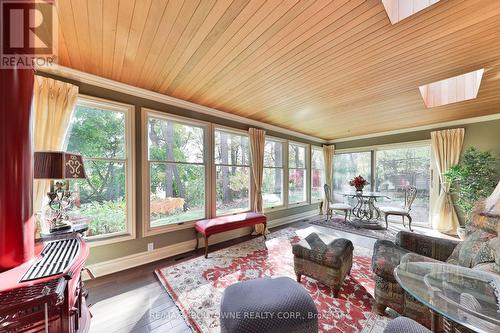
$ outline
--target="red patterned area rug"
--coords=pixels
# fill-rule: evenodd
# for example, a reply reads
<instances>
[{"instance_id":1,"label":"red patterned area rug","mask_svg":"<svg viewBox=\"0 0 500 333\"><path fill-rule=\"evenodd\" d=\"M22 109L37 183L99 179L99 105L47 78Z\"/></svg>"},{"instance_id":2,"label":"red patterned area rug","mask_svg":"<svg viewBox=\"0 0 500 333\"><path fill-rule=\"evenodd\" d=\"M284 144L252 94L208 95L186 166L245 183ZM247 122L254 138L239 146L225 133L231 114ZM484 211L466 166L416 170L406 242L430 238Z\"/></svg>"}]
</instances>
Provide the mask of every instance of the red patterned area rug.
<instances>
[{"instance_id":1,"label":"red patterned area rug","mask_svg":"<svg viewBox=\"0 0 500 333\"><path fill-rule=\"evenodd\" d=\"M155 270L157 275L178 307L187 322L195 332L219 332L219 312L221 296L225 288L237 282L265 276L287 276L295 279L291 244L299 240L299 230L287 228L270 234L266 242L262 236L209 254L209 258L199 257L164 268ZM372 312L374 282L370 268L369 250L355 247L355 251L351 276L347 277L341 290L339 298L333 298L331 289L312 279L303 276L302 284L308 291L313 299L319 312L320 323L319 332L366 332L375 333L382 332L388 319Z\"/></svg>"}]
</instances>

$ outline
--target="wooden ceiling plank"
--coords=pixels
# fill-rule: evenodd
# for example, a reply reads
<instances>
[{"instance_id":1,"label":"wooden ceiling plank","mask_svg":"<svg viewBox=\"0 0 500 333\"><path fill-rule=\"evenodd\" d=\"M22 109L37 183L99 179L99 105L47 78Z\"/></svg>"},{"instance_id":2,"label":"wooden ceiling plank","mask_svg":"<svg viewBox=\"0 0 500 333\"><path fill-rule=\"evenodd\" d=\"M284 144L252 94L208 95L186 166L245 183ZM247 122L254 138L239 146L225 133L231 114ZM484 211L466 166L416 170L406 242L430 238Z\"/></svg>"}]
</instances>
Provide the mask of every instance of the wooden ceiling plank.
<instances>
[{"instance_id":1,"label":"wooden ceiling plank","mask_svg":"<svg viewBox=\"0 0 500 333\"><path fill-rule=\"evenodd\" d=\"M206 1L208 2L197 0L189 0L184 2L171 28L167 39L163 41L163 42L153 64L148 62L145 65L151 70L148 72L142 71L140 86L149 90L154 90L155 78L161 70L163 66L168 60L180 41L186 29L189 29L185 34L189 34L191 30L189 24L194 15L198 16L200 12L197 15L197 10L200 5L205 9L207 4L211 6L213 4L212 0Z\"/></svg>"},{"instance_id":2,"label":"wooden ceiling plank","mask_svg":"<svg viewBox=\"0 0 500 333\"><path fill-rule=\"evenodd\" d=\"M70 1L65 1L61 2L59 1L55 3L57 14L59 21L59 30L63 35L63 39L67 47L68 54L70 58L70 64L76 68L83 69L83 63L79 49L76 30L73 18L73 12Z\"/></svg>"},{"instance_id":3,"label":"wooden ceiling plank","mask_svg":"<svg viewBox=\"0 0 500 333\"><path fill-rule=\"evenodd\" d=\"M207 88L210 87L210 90L214 88L223 81L226 74L232 71L247 58L261 47L266 47L269 40L271 39L289 24L295 20L308 8L314 5L315 1L304 1L299 3L288 11L259 36L255 41L244 50L234 59L223 68L203 86L198 90L196 100L199 100L202 104L204 98L207 94Z\"/></svg>"},{"instance_id":4,"label":"wooden ceiling plank","mask_svg":"<svg viewBox=\"0 0 500 333\"><path fill-rule=\"evenodd\" d=\"M123 61L123 66L126 70L125 71L121 71L120 78L121 81L130 81L130 71L126 69L133 67L139 50L139 46L144 32L146 27L146 22L149 17L152 6L152 0L141 0L141 3L136 4L136 8L133 13L132 21L131 21L128 39ZM156 7L152 9L157 9Z\"/></svg>"},{"instance_id":5,"label":"wooden ceiling plank","mask_svg":"<svg viewBox=\"0 0 500 333\"><path fill-rule=\"evenodd\" d=\"M113 68L114 52L115 48L118 13L119 0L107 0L103 2L103 29L102 27L103 35L103 40L102 47L103 51L102 66L102 76L108 78L112 77Z\"/></svg>"},{"instance_id":6,"label":"wooden ceiling plank","mask_svg":"<svg viewBox=\"0 0 500 333\"><path fill-rule=\"evenodd\" d=\"M477 60L485 57L480 57L482 49L486 49L485 55L492 53L489 41L494 42L498 35L498 28L497 31L492 30L488 32L488 36L482 48L478 45L463 44L449 44L443 45L439 40L429 44L425 49L421 49L418 54L410 51L396 62L392 62L379 69L373 75L369 72L365 72L363 76L363 93L367 93L372 86L375 89L381 89L378 87L391 86L396 82L396 88L385 90L395 94L403 85L398 78L405 79L404 89L408 89L408 83L412 89L426 82L412 81L412 78L422 77L426 71L435 74L426 80L430 82L438 80L446 76L453 76L461 73L450 72L458 66L463 71L467 71L469 67L476 70L478 66ZM354 90L349 88L356 84L356 76L351 76L351 78L346 77L345 80L339 80L343 84L330 88L325 88L325 93L331 91L335 91L335 103L337 104L341 101L339 97L345 91L355 94ZM470 39L475 39L472 37L480 37L484 31L482 28L477 30L468 30L454 34L457 42L470 35ZM469 64L464 68L465 59L459 57L461 48L467 48L475 51L467 53L469 59L474 59L474 62ZM446 55L451 55L450 59L456 64L453 66L442 60L446 59ZM397 68L409 68L408 73L397 72ZM491 19L490 27L498 27L495 22L495 18ZM438 69L448 70L447 74L442 75ZM280 96L276 92L272 92L277 100ZM438 64L430 63L424 59L430 59ZM311 100L307 95L304 101ZM251 103L254 108L255 100ZM300 87L300 83L297 83L297 87ZM318 87L315 91L319 92ZM435 46L440 48L433 48Z\"/></svg>"},{"instance_id":7,"label":"wooden ceiling plank","mask_svg":"<svg viewBox=\"0 0 500 333\"><path fill-rule=\"evenodd\" d=\"M189 1L186 5L183 0L172 0L174 1L169 1L165 9L159 25L155 33L146 57L142 63L137 66L138 70L136 72L134 84L140 87L145 87L145 82L152 76L153 68L157 61L163 47L169 38L172 32L172 30L178 19L179 15L192 15L197 5L194 1Z\"/></svg>"},{"instance_id":8,"label":"wooden ceiling plank","mask_svg":"<svg viewBox=\"0 0 500 333\"><path fill-rule=\"evenodd\" d=\"M311 51L313 44L319 47L318 52L324 49L329 49L341 45L345 42L350 42L362 32L369 32L368 28L373 27L374 24L381 26L386 25L386 14L379 9L363 5L356 8L360 10L360 20L362 24L347 17L343 20L337 20L326 29L325 34L317 34L307 40L290 51L284 54L279 53L276 58L273 55L273 62L269 61L261 63L261 66L254 65L256 73L247 78L246 76L237 82L230 82L236 94L225 97L221 97L217 99L217 106L227 103L230 105L230 101L245 99L249 97L246 92L245 88L251 85L257 89L253 83L257 81L262 82L261 90L268 86L266 79L270 79L270 74L276 69L286 63L295 63L299 62L303 53Z\"/></svg>"},{"instance_id":9,"label":"wooden ceiling plank","mask_svg":"<svg viewBox=\"0 0 500 333\"><path fill-rule=\"evenodd\" d=\"M292 0L281 3L269 12L259 13L263 16L258 16L247 25L235 36L239 39L234 38L225 46L225 50L230 50L223 56L214 60L215 64L204 71L199 73L196 80L191 81L192 86L192 91L196 91L202 88L209 80L222 70L227 67L232 60L247 52L249 48L255 48L258 40L268 31L274 31L273 27L276 27L276 21L283 25L283 20L291 20L290 16L295 14L307 5L311 5L312 1L307 0L301 3L297 0ZM268 0L275 5L279 2ZM260 45L264 44L261 41Z\"/></svg>"},{"instance_id":10,"label":"wooden ceiling plank","mask_svg":"<svg viewBox=\"0 0 500 333\"><path fill-rule=\"evenodd\" d=\"M197 44L201 42L204 36L208 33L209 27L214 25L218 21L226 8L231 4L232 0L203 0L200 4L191 18L189 23L184 30L175 47L166 60L159 67L159 73L153 81L153 85L152 86L155 91L160 91L160 86L164 79L168 78L169 73L175 69L175 65L179 62L183 54L188 53L193 50L190 47L191 44Z\"/></svg>"},{"instance_id":11,"label":"wooden ceiling plank","mask_svg":"<svg viewBox=\"0 0 500 333\"><path fill-rule=\"evenodd\" d=\"M314 83L301 90L300 82L297 82L296 87L296 91L303 91L307 89L315 92L308 94L304 93L302 97L314 100L315 96L322 94L323 92L334 91L338 91L327 82L326 75L319 74L320 79ZM370 70L370 72L361 68L359 69L360 75L363 75L363 86L360 86L361 90L369 84L368 78L373 78L373 84L379 84L377 83L384 80L382 74L391 70L391 66L399 69L402 66L395 66L389 60L385 64L381 64L382 67ZM419 53L408 51L406 57L400 57L400 59L394 59L393 62L403 63L405 65L409 66L409 72L415 73L416 69L416 65L410 60L414 59L415 62L422 53L419 49ZM347 73L337 77L337 82L342 82L344 89L349 89L347 87L357 76L355 72ZM424 68L432 68L429 64L424 62L422 66ZM401 72L391 72L396 76L401 75ZM273 96L277 97L280 95L275 90ZM301 98L295 94L293 97L297 100ZM453 57L458 57L454 53L448 53ZM463 63L458 63L457 66L464 67ZM473 54L477 54L477 50L472 49ZM471 55L471 58L478 60L478 58ZM376 71L376 73L372 75L372 71ZM440 62L444 62L442 58ZM408 76L412 75L404 73ZM428 55L432 57L432 54ZM286 90L284 93L288 93ZM263 108L261 111L265 111Z\"/></svg>"},{"instance_id":12,"label":"wooden ceiling plank","mask_svg":"<svg viewBox=\"0 0 500 333\"><path fill-rule=\"evenodd\" d=\"M189 63L193 64L199 62L206 54L209 49L213 46L243 9L249 2L249 0L236 0L232 1L218 1L212 9L207 18L199 29L194 37L190 42L179 59L165 76L158 77L162 82L157 90L168 94L168 89L179 74L185 67Z\"/></svg>"},{"instance_id":13,"label":"wooden ceiling plank","mask_svg":"<svg viewBox=\"0 0 500 333\"><path fill-rule=\"evenodd\" d=\"M103 71L103 61L102 63L103 55L103 0L93 0L88 2L87 6L88 14L88 21L90 49L90 55L92 63L93 73L97 75L102 75Z\"/></svg>"},{"instance_id":14,"label":"wooden ceiling plank","mask_svg":"<svg viewBox=\"0 0 500 333\"><path fill-rule=\"evenodd\" d=\"M132 18L135 11L136 0L120 0L118 12L117 22L116 29L115 45L113 57L113 63L112 74L111 78L115 80L119 80L122 71L125 54L128 44L130 33ZM142 2L138 4L138 9L143 7L141 4Z\"/></svg>"},{"instance_id":15,"label":"wooden ceiling plank","mask_svg":"<svg viewBox=\"0 0 500 333\"><path fill-rule=\"evenodd\" d=\"M150 9L142 31L137 50L133 59L126 53L124 67L131 69L122 73L122 82L129 82L136 84L139 77L140 69L142 69L155 38L157 34L166 10L168 1L162 0L153 0L151 3Z\"/></svg>"},{"instance_id":16,"label":"wooden ceiling plank","mask_svg":"<svg viewBox=\"0 0 500 333\"><path fill-rule=\"evenodd\" d=\"M213 52L209 52L206 57L199 62L187 76L184 82L182 92L177 92L183 99L188 100L190 96L197 86L204 84L206 78L215 67L220 65L222 61L229 61L228 59L236 56L239 49L239 52L244 49L243 43L249 45L253 39L258 38L258 31L262 29L270 23L266 23L273 14L277 11L277 7L284 5L276 1L269 0L264 2L251 17L247 17L244 11L240 17L241 26L233 26L227 32L227 38L221 39L217 49Z\"/></svg>"},{"instance_id":17,"label":"wooden ceiling plank","mask_svg":"<svg viewBox=\"0 0 500 333\"><path fill-rule=\"evenodd\" d=\"M265 71L265 68L274 66L274 62L286 56L288 52L302 49L302 44L306 44L312 37L329 35L325 31L332 26L332 21L339 26L349 23L345 18L347 13L354 11L362 12L367 10L378 4L378 0L374 0L366 2L360 1L356 3L350 1L349 6L343 6L338 2L334 2L324 8L320 7L310 7L311 11L307 14L307 10L298 16L298 24L293 20L286 28L282 30L282 34L276 34L270 41L266 42L270 47L259 49L237 65L240 69L238 77L230 76L219 85L212 86L210 90L212 94L218 94L221 90L225 90L225 86L231 86L231 90L238 91L237 86L243 81L252 80L250 74L261 71ZM322 15L315 15L312 19L310 16L315 14L315 10L320 10ZM277 40L271 47L271 41L272 40ZM352 6L357 5L353 11ZM220 98L225 99L222 95ZM295 27L299 24L299 28Z\"/></svg>"},{"instance_id":18,"label":"wooden ceiling plank","mask_svg":"<svg viewBox=\"0 0 500 333\"><path fill-rule=\"evenodd\" d=\"M336 75L335 79L327 78L330 74L329 69L334 68L338 70L345 67L356 68L355 72L362 72L368 67L373 67L377 64L383 63L391 58L398 58L402 53L412 49L417 49L429 42L429 38L425 39L425 35L433 40L441 38L450 32L436 33L433 27L426 27L428 31L398 45L398 47L394 46L380 50L374 49L373 54L367 53L363 53L363 57L352 59L352 61L339 67L339 63L334 63L326 67L318 67L315 72L308 72L307 74L301 75L300 80L302 85L296 89L286 89L288 93L296 98L303 94L308 94L310 89L314 89L317 87L307 86L307 85L310 81L311 73L322 72L321 77L326 79L321 81L321 86L328 86L334 80L340 79ZM472 14L478 20L485 16L489 17L500 12L500 7L495 10L486 10L482 13L476 15ZM447 22L447 26L454 31L467 27L463 25L458 25L455 21ZM351 75L355 74L351 71L345 75ZM373 59L372 61L367 61L366 57ZM468 21L469 25L475 23ZM279 87L274 90L279 91ZM268 106L273 108L273 105ZM316 76L314 80L318 79ZM301 88L306 85L304 89ZM299 93L299 95L294 94Z\"/></svg>"},{"instance_id":19,"label":"wooden ceiling plank","mask_svg":"<svg viewBox=\"0 0 500 333\"><path fill-rule=\"evenodd\" d=\"M221 50L229 41L242 27L251 17L255 16L257 11L266 3L259 0L250 0L239 12L235 13L237 16L233 18L227 27L221 33L217 38L210 36L203 41L203 45L200 46L193 55L178 73L173 81L169 85L166 91L166 94L181 94L185 91L177 91L177 87L182 86L191 81L201 69L205 67L208 62L218 55ZM231 18L232 14L225 14L229 20ZM227 24L223 20L219 24L223 26ZM239 2L235 2L233 6L237 6ZM220 28L216 27L216 31Z\"/></svg>"},{"instance_id":20,"label":"wooden ceiling plank","mask_svg":"<svg viewBox=\"0 0 500 333\"><path fill-rule=\"evenodd\" d=\"M397 41L398 36L402 33L412 32L415 29L404 29L398 33L392 29L390 25L387 25L390 37L387 33L380 35L382 39L374 38L368 35L367 40L363 40L361 43L357 43L357 45L362 47L353 54L350 48L350 52L344 51L340 47L337 51L334 41L331 50L335 51L331 56L325 57L319 62L315 60L315 57L305 57L307 66L311 66L312 63L320 71L324 71L324 67L322 65L325 63L330 63L333 61L341 62L341 55L347 55L349 59L354 59L356 55L360 54L361 55L365 54L367 50L366 46L368 45L376 50L380 50L382 46L386 45L390 42ZM279 84L286 84L290 78L290 73L286 71L285 79L280 82L273 81L275 88L279 86ZM295 62L297 70L294 71L300 75L304 73L303 67L300 65L300 61L296 60ZM433 23L437 22L443 18L440 16L434 16L430 21ZM441 13L447 13L442 7L441 9ZM404 25L400 25L400 31ZM253 96L253 91L249 94ZM301 76L301 80L305 77ZM243 89L240 89L241 92Z\"/></svg>"}]
</instances>

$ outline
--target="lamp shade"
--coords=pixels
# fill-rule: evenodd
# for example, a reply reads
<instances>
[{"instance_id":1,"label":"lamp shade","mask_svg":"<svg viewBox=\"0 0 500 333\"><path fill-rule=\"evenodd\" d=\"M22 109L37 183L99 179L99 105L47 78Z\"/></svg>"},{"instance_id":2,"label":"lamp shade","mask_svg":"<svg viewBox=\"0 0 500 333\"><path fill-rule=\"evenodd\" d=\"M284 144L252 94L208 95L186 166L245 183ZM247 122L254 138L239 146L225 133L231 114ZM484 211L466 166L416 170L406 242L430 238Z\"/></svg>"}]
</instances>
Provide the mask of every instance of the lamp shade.
<instances>
[{"instance_id":1,"label":"lamp shade","mask_svg":"<svg viewBox=\"0 0 500 333\"><path fill-rule=\"evenodd\" d=\"M82 156L81 155L58 151L40 151L34 153L34 179L81 179L86 178Z\"/></svg>"}]
</instances>

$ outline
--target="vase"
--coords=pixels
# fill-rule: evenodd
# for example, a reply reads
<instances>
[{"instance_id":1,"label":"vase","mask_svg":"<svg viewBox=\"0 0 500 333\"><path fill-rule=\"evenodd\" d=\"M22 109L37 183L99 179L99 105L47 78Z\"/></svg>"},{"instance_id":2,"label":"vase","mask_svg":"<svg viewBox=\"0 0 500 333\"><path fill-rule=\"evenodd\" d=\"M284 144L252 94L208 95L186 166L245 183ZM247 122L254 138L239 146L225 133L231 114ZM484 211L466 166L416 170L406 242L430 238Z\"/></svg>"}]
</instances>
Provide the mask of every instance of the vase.
<instances>
[{"instance_id":1,"label":"vase","mask_svg":"<svg viewBox=\"0 0 500 333\"><path fill-rule=\"evenodd\" d=\"M362 194L363 192L363 186L358 186L360 187L356 187L356 193L358 194Z\"/></svg>"}]
</instances>

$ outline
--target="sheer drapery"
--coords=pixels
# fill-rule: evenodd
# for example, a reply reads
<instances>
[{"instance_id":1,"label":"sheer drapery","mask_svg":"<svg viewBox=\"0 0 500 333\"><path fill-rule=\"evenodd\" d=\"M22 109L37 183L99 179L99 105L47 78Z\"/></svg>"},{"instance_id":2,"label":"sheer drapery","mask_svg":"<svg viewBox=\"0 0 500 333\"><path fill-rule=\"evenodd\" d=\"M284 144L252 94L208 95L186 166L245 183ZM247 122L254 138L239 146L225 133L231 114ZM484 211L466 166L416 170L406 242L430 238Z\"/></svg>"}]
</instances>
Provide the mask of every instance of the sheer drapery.
<instances>
[{"instance_id":1,"label":"sheer drapery","mask_svg":"<svg viewBox=\"0 0 500 333\"><path fill-rule=\"evenodd\" d=\"M332 181L333 171L332 162L333 164L333 158L335 150L335 146L333 145L324 145L323 148L324 167L325 177L325 183L329 185L332 190L331 191L331 195L333 195ZM328 204L325 194L324 192L323 195L323 202L322 208L319 214L323 214Z\"/></svg>"},{"instance_id":2,"label":"sheer drapery","mask_svg":"<svg viewBox=\"0 0 500 333\"><path fill-rule=\"evenodd\" d=\"M35 75L34 86L34 143L35 151L61 150L63 147L65 136L78 95L78 87L74 85L53 79ZM40 210L43 201L49 188L49 180L35 180L33 190L34 207L35 212Z\"/></svg>"},{"instance_id":3,"label":"sheer drapery","mask_svg":"<svg viewBox=\"0 0 500 333\"><path fill-rule=\"evenodd\" d=\"M265 136L265 132L266 131L254 128L249 128L249 137L251 157L252 165L251 164L253 178L252 185L252 207L255 212L263 213L262 184L263 178L264 158ZM255 225L255 234L261 234L268 231L264 229L264 225Z\"/></svg>"},{"instance_id":4,"label":"sheer drapery","mask_svg":"<svg viewBox=\"0 0 500 333\"><path fill-rule=\"evenodd\" d=\"M459 221L450 196L449 185L445 180L444 175L450 168L458 163L464 139L465 129L461 128L431 132L431 140L432 148L436 163L436 166L441 186L439 196L435 204L432 219L432 225L434 229L447 234L456 235L457 229L459 225Z\"/></svg>"}]
</instances>

